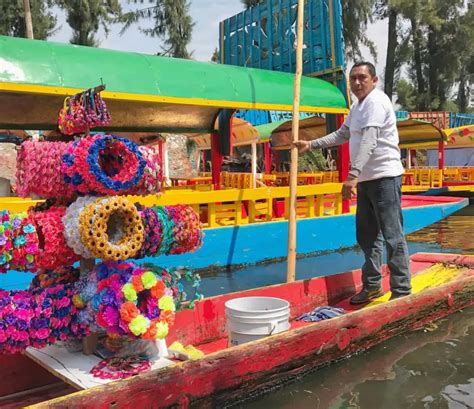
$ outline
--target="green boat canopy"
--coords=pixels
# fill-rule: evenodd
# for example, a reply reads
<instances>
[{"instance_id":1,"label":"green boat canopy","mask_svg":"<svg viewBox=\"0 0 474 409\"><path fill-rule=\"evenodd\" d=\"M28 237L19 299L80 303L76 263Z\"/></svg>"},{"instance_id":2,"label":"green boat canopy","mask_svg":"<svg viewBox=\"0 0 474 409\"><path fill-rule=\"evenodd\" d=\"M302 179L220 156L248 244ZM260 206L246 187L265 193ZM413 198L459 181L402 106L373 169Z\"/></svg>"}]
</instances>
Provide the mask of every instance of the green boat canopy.
<instances>
[{"instance_id":1,"label":"green boat canopy","mask_svg":"<svg viewBox=\"0 0 474 409\"><path fill-rule=\"evenodd\" d=\"M107 89L101 93L107 104L113 121L105 130L116 131L185 132L212 132L218 112L224 108L292 111L294 75L286 73L124 52L34 40L0 36L0 128L13 129L56 129L57 115L66 97L97 86L103 82ZM301 112L347 113L345 98L342 93L333 85L320 79L303 77L301 87Z\"/></svg>"}]
</instances>

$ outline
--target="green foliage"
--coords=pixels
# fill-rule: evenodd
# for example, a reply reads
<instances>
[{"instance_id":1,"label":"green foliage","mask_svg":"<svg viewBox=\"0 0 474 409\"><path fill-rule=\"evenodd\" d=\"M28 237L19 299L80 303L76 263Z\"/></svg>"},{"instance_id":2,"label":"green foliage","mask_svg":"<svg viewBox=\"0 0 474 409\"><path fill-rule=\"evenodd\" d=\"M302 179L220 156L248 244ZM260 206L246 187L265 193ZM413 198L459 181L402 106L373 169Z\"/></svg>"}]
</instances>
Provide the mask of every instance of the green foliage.
<instances>
[{"instance_id":1,"label":"green foliage","mask_svg":"<svg viewBox=\"0 0 474 409\"><path fill-rule=\"evenodd\" d=\"M360 0L356 1L352 0L342 0L343 22L343 35L345 46L346 56L353 61L356 60L362 59L362 56L360 47L364 46L368 48L370 53L376 62L377 59L377 53L375 45L366 35L366 31L368 23L373 21L373 13L376 0Z\"/></svg>"},{"instance_id":2,"label":"green foliage","mask_svg":"<svg viewBox=\"0 0 474 409\"><path fill-rule=\"evenodd\" d=\"M216 63L220 63L220 54L218 48L216 47L213 54L211 58L211 61Z\"/></svg>"},{"instance_id":3,"label":"green foliage","mask_svg":"<svg viewBox=\"0 0 474 409\"><path fill-rule=\"evenodd\" d=\"M24 11L23 0L0 0L0 35L4 35L18 37L26 37L26 32ZM54 33L57 21L56 16L51 13L50 8L52 5L52 1L38 0L30 0L30 5L32 17L33 32L34 38L44 40Z\"/></svg>"},{"instance_id":4,"label":"green foliage","mask_svg":"<svg viewBox=\"0 0 474 409\"><path fill-rule=\"evenodd\" d=\"M132 25L137 23L142 19L150 19L154 21L154 27L147 29L140 28L140 31L150 36L159 38L166 44L158 54L161 55L182 58L191 58L192 54L186 49L192 38L192 32L194 25L192 18L189 13L190 4L188 0L151 0L152 6L131 11L122 15L120 20L124 25L121 32L122 34Z\"/></svg>"},{"instance_id":5,"label":"green foliage","mask_svg":"<svg viewBox=\"0 0 474 409\"><path fill-rule=\"evenodd\" d=\"M298 157L298 170L304 172L314 172L322 170L328 170L325 157L323 155L321 150L312 150L306 152Z\"/></svg>"},{"instance_id":6,"label":"green foliage","mask_svg":"<svg viewBox=\"0 0 474 409\"><path fill-rule=\"evenodd\" d=\"M402 106L402 110L411 111L416 110L416 91L413 85L408 80L402 79L396 84L397 99L397 103Z\"/></svg>"},{"instance_id":7,"label":"green foliage","mask_svg":"<svg viewBox=\"0 0 474 409\"><path fill-rule=\"evenodd\" d=\"M473 8L471 4L466 8L462 0L433 0L424 2L408 0L388 0L390 6L396 8L400 14L409 24L409 28L405 35L410 41L410 45L403 50L404 54L401 59L408 62L408 70L409 78L416 89L414 110L447 110L455 108L452 100L454 87L458 83L458 90L456 100L463 111L467 108L467 91L469 87L469 77L473 70L470 64L474 59L474 19ZM401 91L406 91L406 84L402 84ZM406 93L399 99L407 101ZM410 106L412 102L404 103Z\"/></svg>"},{"instance_id":8,"label":"green foliage","mask_svg":"<svg viewBox=\"0 0 474 409\"><path fill-rule=\"evenodd\" d=\"M244 5L245 5L246 9L253 7L263 2L265 0L241 0Z\"/></svg>"},{"instance_id":9,"label":"green foliage","mask_svg":"<svg viewBox=\"0 0 474 409\"><path fill-rule=\"evenodd\" d=\"M474 69L474 16L472 0L466 2L462 0L432 0L428 1L398 0L377 0L375 11L377 18L382 19L396 15L398 21L397 30L389 31L386 66L385 87L387 94L391 95L390 84L399 80L401 68L404 66L408 68L408 80L414 87L409 90L405 81L398 87L402 93L399 98L401 104L420 111L427 110L453 110L460 108L464 113L468 108L469 87ZM456 105L453 100L453 91L457 88Z\"/></svg>"},{"instance_id":10,"label":"green foliage","mask_svg":"<svg viewBox=\"0 0 474 409\"><path fill-rule=\"evenodd\" d=\"M67 22L74 32L70 41L73 44L89 46L98 46L99 44L96 35L101 25L107 35L109 31L109 25L113 23L121 14L121 7L118 0L56 0L56 3L66 12Z\"/></svg>"}]
</instances>

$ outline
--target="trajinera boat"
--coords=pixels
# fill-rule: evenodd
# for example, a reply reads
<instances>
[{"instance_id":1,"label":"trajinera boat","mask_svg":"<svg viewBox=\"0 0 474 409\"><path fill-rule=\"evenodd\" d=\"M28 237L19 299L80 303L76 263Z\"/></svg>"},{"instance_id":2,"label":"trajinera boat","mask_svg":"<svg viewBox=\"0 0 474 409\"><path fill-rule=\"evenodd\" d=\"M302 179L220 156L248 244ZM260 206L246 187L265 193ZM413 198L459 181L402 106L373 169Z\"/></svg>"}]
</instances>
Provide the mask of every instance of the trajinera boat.
<instances>
[{"instance_id":1,"label":"trajinera boat","mask_svg":"<svg viewBox=\"0 0 474 409\"><path fill-rule=\"evenodd\" d=\"M3 381L0 390L2 406L42 402L37 407L164 407L208 404L220 407L260 392L298 374L372 346L405 330L419 326L471 304L474 287L473 257L449 255L416 255L412 260L415 295L388 303L382 303L388 296L356 312L347 302L348 297L361 286L358 271L273 286L210 298L197 302L195 310L178 312L175 326L168 340L193 345L205 353L204 357L183 363L164 361L164 367L125 381L94 386L85 383L82 376L86 370L78 366L75 374L58 359L53 346L40 350L29 349L26 355L0 356ZM293 77L288 74L148 56L38 41L0 37L0 54L5 68L0 74L0 127L8 129L52 129L56 127L57 112L65 97L96 85L101 77L108 87L102 94L114 119L105 131L181 132L210 132L216 146L228 142L230 132L215 132L216 122L229 117L226 110L240 108L292 110ZM151 260L164 266L185 265L192 268L225 267L277 259L286 255L287 222L285 217L288 188L282 187L253 189L229 189L207 192L167 191L159 197L152 195L139 200L146 204L192 204L207 223L203 248L191 255L171 256ZM298 252L304 254L353 246L355 237L353 211L344 214L339 182L320 185L299 186ZM225 326L224 304L227 300L244 296L271 296L289 301L291 327L289 331L247 344L229 347ZM404 200L405 229L408 233L447 216L467 204L465 199L423 197ZM342 115L347 111L345 98L335 86L313 77L302 80L301 111ZM303 323L294 319L301 314L323 305L345 308L346 314L323 323ZM27 203L8 198L2 202L5 207L16 208ZM86 357L81 355L73 365L88 363ZM85 391L69 394L72 390L67 384ZM49 397L63 396L56 400L46 401ZM48 368L50 374L34 361Z\"/></svg>"},{"instance_id":2,"label":"trajinera boat","mask_svg":"<svg viewBox=\"0 0 474 409\"><path fill-rule=\"evenodd\" d=\"M211 133L216 145L229 144L230 127L221 126L219 132L214 131L219 121L230 122L229 109L247 109L292 110L293 77L285 73L158 57L100 49L5 37L0 37L0 51L4 68L0 74L0 129L56 129L58 110L66 97L95 85L102 79L107 88L101 93L112 115L112 122L102 130L109 132L128 131L190 133ZM228 189L203 192L193 191L167 190L159 197L147 197L140 200L147 204L191 204L198 210L205 228L206 239L203 247L191 255L171 256L157 261L172 266L185 265L195 269L228 268L286 258L287 223L289 187L261 187L254 189ZM343 207L340 183L326 183L322 185L298 185L298 254L305 255L355 246L354 208ZM403 207L405 232L410 233L449 215L467 205L467 200L443 198L406 198ZM300 110L304 112L342 115L348 111L344 96L334 85L319 79L304 77L302 81ZM1 208L22 210L34 203L14 198L1 198ZM217 160L215 168L221 167Z\"/></svg>"}]
</instances>

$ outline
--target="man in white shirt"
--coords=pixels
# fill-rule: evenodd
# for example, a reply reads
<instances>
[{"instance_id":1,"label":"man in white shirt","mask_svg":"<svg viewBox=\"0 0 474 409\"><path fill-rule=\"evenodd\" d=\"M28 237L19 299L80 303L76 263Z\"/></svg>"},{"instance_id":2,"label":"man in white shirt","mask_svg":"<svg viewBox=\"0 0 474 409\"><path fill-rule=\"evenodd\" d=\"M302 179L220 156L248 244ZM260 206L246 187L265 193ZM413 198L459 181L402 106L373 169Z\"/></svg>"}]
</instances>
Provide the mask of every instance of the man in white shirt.
<instances>
[{"instance_id":1,"label":"man in white shirt","mask_svg":"<svg viewBox=\"0 0 474 409\"><path fill-rule=\"evenodd\" d=\"M362 268L363 290L351 298L351 303L356 304L365 303L383 294L381 269L384 238L387 246L387 263L390 273L391 300L411 293L408 249L403 232L403 221L401 207L401 182L404 171L400 158L399 141L394 110L391 102L385 94L376 88L377 78L374 65L368 62L358 62L350 70L350 86L352 93L359 99L352 106L346 120L340 129L324 137L310 142L302 140L295 143L301 153L311 149L332 147L349 141L351 164L349 175L343 185L343 198L350 199L357 187L357 201L356 224L357 240L365 255L365 262Z\"/></svg>"}]
</instances>

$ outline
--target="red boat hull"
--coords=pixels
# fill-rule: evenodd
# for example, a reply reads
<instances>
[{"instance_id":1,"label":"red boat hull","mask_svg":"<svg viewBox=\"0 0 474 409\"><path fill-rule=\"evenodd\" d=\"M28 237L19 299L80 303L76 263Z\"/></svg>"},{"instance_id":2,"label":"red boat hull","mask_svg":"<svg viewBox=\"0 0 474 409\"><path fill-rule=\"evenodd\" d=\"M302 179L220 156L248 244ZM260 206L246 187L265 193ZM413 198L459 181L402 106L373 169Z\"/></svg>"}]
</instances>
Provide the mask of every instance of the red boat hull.
<instances>
[{"instance_id":1,"label":"red boat hull","mask_svg":"<svg viewBox=\"0 0 474 409\"><path fill-rule=\"evenodd\" d=\"M419 254L412 257L412 271L416 273L436 263L447 263L463 266L455 279L444 284L425 289L417 294L353 312L345 299L360 287L359 272L352 272L214 297L199 303L194 311L179 312L173 337L185 344L190 343L208 353L204 358L194 361L189 361L141 375L126 381L112 383L38 404L38 408L72 407L91 408L145 407L149 408L175 406L221 407L255 396L312 370L369 348L403 332L420 327L430 322L473 304L474 296L474 257L453 255ZM342 305L349 313L337 319L313 323L296 323L290 331L250 343L226 349L224 304L228 299L257 294L263 296L275 296L290 300L292 318L319 305Z\"/></svg>"}]
</instances>

